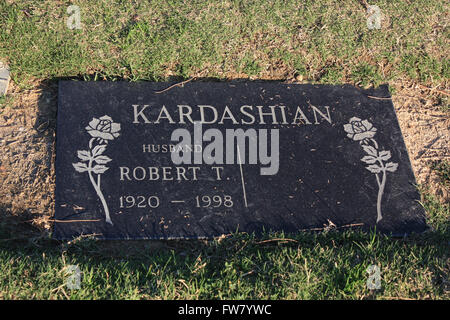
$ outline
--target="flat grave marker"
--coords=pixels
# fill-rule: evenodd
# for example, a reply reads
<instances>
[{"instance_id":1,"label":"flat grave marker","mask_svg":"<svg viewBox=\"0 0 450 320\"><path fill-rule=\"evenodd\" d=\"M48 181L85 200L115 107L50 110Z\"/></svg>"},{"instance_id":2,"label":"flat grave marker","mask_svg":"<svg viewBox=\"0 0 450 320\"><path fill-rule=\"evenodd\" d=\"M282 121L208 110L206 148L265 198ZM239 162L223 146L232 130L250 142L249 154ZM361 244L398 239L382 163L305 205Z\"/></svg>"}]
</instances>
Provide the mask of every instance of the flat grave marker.
<instances>
[{"instance_id":1,"label":"flat grave marker","mask_svg":"<svg viewBox=\"0 0 450 320\"><path fill-rule=\"evenodd\" d=\"M237 231L253 232L272 231L295 232L332 225L339 227L358 226L366 230L376 226L378 231L394 235L402 235L426 230L425 213L419 202L420 198L407 152L387 86L364 91L351 86L285 84L274 82L243 82L239 83L197 82L169 88L169 83L88 82L60 81L56 141L56 174L54 239L70 239L82 235L93 235L101 239L136 239L209 238Z\"/></svg>"}]
</instances>

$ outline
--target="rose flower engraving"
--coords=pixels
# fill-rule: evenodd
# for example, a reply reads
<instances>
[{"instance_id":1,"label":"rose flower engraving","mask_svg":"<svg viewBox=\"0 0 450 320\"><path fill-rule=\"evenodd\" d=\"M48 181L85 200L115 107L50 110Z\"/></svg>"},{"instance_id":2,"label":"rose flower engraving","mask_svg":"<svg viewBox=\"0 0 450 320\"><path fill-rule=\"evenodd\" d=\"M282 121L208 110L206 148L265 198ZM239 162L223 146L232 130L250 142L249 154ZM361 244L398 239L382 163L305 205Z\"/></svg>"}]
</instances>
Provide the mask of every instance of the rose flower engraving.
<instances>
[{"instance_id":1,"label":"rose flower engraving","mask_svg":"<svg viewBox=\"0 0 450 320\"><path fill-rule=\"evenodd\" d=\"M378 186L379 187L377 201L377 224L382 218L381 202L384 190L386 184L387 172L394 172L397 170L398 164L393 162L387 162L391 157L391 152L384 150L380 151L378 144L373 138L378 130L367 120L362 120L356 117L352 117L349 121L349 123L344 125L344 130L349 138L359 142L364 151L367 155L360 160L369 165L365 168L375 175Z\"/></svg>"},{"instance_id":2,"label":"rose flower engraving","mask_svg":"<svg viewBox=\"0 0 450 320\"><path fill-rule=\"evenodd\" d=\"M112 140L119 136L120 124L113 122L111 117L106 115L99 118L99 119L95 118L89 122L89 125L85 128L88 132L93 138L97 138L98 141L102 143L108 143L108 140Z\"/></svg>"},{"instance_id":3,"label":"rose flower engraving","mask_svg":"<svg viewBox=\"0 0 450 320\"><path fill-rule=\"evenodd\" d=\"M373 127L373 125L367 120L360 120L362 119L355 117L353 117L349 120L349 124L345 124L343 129L347 132L347 136L352 139L356 141L360 141L365 139L372 138L375 136L377 129Z\"/></svg>"},{"instance_id":4,"label":"rose flower engraving","mask_svg":"<svg viewBox=\"0 0 450 320\"><path fill-rule=\"evenodd\" d=\"M121 125L113 122L111 117L106 115L99 118L93 118L85 129L92 137L89 142L89 150L80 150L76 153L81 162L73 163L74 168L78 172L87 172L91 183L104 208L106 222L112 224L107 203L101 190L101 174L102 174L109 169L105 164L113 160L102 153L105 153L108 142L118 137ZM97 142L97 146L93 144ZM97 175L95 180L94 175Z\"/></svg>"}]
</instances>

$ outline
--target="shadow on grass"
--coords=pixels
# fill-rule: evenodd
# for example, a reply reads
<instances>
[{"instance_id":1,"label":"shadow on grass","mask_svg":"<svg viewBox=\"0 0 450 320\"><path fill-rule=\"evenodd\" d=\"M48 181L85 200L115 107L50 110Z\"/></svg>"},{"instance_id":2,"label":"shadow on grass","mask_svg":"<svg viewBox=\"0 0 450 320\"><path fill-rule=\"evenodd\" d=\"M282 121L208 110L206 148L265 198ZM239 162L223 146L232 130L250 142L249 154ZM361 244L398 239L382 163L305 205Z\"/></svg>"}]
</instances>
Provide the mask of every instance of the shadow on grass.
<instances>
[{"instance_id":1,"label":"shadow on grass","mask_svg":"<svg viewBox=\"0 0 450 320\"><path fill-rule=\"evenodd\" d=\"M122 291L122 287L138 291L138 298L191 299L241 298L246 299L299 299L298 294L307 299L369 299L386 296L395 296L400 294L387 284L397 281L401 283L432 282L435 297L443 296L448 288L448 238L434 232L421 235L413 235L405 239L393 239L383 235L353 231L303 232L293 235L286 235L278 233L267 233L259 237L242 233L233 234L226 238L207 241L189 240L152 241L148 240L132 241L103 241L85 238L66 243L39 236L35 229L27 229L27 222L18 222L10 219L1 222L3 236L5 223L16 231L20 224L30 237L8 241L0 240L0 268L6 269L2 264L19 263L27 265L19 270L29 270L36 276L23 278L22 273L11 266L6 266L10 279L18 278L28 282L42 282L40 274L48 275L50 269L54 275L49 280L47 293L41 293L43 298L68 298L60 294L52 294L54 289L61 286L64 280L61 271L69 265L78 265L83 274L83 290L70 292L72 298L137 298ZM367 267L373 264L381 266L386 284L378 291L368 292L365 288ZM410 298L419 298L429 294L429 287L421 290L411 288ZM422 272L432 279L422 280ZM20 292L22 288L8 289Z\"/></svg>"},{"instance_id":2,"label":"shadow on grass","mask_svg":"<svg viewBox=\"0 0 450 320\"><path fill-rule=\"evenodd\" d=\"M300 298L313 299L369 299L400 294L388 283L397 281L401 283L416 282L432 283L433 296L442 297L448 290L448 230L434 231L401 239L395 239L372 232L362 232L357 230L317 232L301 232L297 234L265 233L260 236L238 233L212 240L124 241L104 241L87 238L81 238L68 242L52 240L30 225L27 219L2 215L0 226L0 269L5 269L10 281L36 283L49 282L38 297L45 298L91 298L116 299L127 298L198 299L235 298L248 299L296 299ZM54 292L55 288L60 288L66 277L60 273L69 265L78 265L83 274L82 291ZM365 289L367 267L373 264L381 266L386 284L380 290L369 292ZM431 289L411 288L406 296L412 298L425 298ZM23 291L23 287L7 288L5 290L19 293ZM431 279L422 280L422 271ZM25 299L33 294L24 291ZM35 276L25 276L29 272Z\"/></svg>"}]
</instances>

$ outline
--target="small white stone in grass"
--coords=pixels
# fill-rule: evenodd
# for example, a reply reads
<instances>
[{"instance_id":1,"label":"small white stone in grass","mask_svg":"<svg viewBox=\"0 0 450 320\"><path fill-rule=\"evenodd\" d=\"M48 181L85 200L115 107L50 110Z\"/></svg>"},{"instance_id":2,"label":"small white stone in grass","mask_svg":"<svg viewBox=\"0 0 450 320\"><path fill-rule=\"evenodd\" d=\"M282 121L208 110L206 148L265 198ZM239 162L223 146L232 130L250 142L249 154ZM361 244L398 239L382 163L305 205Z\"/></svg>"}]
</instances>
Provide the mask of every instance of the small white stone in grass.
<instances>
[{"instance_id":1,"label":"small white stone in grass","mask_svg":"<svg viewBox=\"0 0 450 320\"><path fill-rule=\"evenodd\" d=\"M10 72L8 66L4 63L0 61L0 96L5 95L7 91L10 78Z\"/></svg>"}]
</instances>

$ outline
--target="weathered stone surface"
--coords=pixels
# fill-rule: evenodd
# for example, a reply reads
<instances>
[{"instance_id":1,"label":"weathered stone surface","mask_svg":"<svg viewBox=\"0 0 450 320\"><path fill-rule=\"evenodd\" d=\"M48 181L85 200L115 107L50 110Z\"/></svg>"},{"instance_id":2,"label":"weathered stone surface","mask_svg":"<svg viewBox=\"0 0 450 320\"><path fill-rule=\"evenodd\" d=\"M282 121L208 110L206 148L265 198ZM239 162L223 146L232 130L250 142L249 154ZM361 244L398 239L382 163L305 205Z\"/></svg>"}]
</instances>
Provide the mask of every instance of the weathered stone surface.
<instances>
[{"instance_id":1,"label":"weathered stone surface","mask_svg":"<svg viewBox=\"0 0 450 320\"><path fill-rule=\"evenodd\" d=\"M398 235L425 231L426 227L424 210L420 205L414 177L393 106L386 87L365 91L350 86L302 85L275 83L192 83L162 91L171 85L166 83L87 82L60 81L57 127L56 192L54 238L67 239L80 235L95 234L98 238L117 239L206 238L237 231L258 232L265 230L282 230L288 232L325 227L323 225L373 227L382 232ZM182 142L184 154L192 163L174 163L172 151L178 151L179 136L188 132L193 140ZM238 147L233 138L241 133L250 138ZM196 152L189 153L189 146Z\"/></svg>"}]
</instances>

